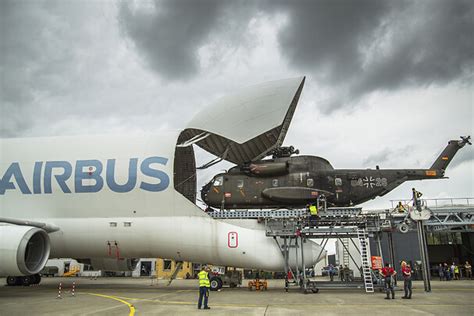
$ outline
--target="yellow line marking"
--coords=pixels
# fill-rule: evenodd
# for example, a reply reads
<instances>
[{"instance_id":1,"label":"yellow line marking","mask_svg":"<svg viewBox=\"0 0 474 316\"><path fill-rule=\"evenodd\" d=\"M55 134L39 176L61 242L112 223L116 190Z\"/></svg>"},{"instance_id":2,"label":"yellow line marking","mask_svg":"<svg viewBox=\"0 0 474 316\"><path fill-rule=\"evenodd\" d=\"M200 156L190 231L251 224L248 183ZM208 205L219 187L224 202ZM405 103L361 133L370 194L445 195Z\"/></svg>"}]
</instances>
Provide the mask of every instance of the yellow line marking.
<instances>
[{"instance_id":1,"label":"yellow line marking","mask_svg":"<svg viewBox=\"0 0 474 316\"><path fill-rule=\"evenodd\" d=\"M112 299L120 302L128 306L130 311L129 314L129 316L134 316L135 312L135 307L130 303L117 297L113 296L106 295L94 293L84 293L87 294L100 297Z\"/></svg>"}]
</instances>

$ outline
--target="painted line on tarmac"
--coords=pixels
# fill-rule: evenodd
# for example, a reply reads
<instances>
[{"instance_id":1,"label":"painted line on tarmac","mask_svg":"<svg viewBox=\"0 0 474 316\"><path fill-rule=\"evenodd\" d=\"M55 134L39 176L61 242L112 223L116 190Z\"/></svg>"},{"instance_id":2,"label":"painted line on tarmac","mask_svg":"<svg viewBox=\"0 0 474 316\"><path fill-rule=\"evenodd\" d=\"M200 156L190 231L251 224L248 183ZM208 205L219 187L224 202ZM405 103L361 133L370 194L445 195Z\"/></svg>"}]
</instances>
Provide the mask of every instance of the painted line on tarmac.
<instances>
[{"instance_id":1,"label":"painted line on tarmac","mask_svg":"<svg viewBox=\"0 0 474 316\"><path fill-rule=\"evenodd\" d=\"M179 293L188 292L196 292L196 290L179 290L174 292L161 294L148 299L146 298L137 298L120 296L116 296L116 297L127 300L148 301L154 302L161 298L165 296L171 295Z\"/></svg>"},{"instance_id":2,"label":"painted line on tarmac","mask_svg":"<svg viewBox=\"0 0 474 316\"><path fill-rule=\"evenodd\" d=\"M95 296L112 299L120 302L123 304L127 305L129 308L129 316L134 316L135 312L135 307L130 303L118 297L114 296L107 295L95 293L84 293L90 295Z\"/></svg>"}]
</instances>

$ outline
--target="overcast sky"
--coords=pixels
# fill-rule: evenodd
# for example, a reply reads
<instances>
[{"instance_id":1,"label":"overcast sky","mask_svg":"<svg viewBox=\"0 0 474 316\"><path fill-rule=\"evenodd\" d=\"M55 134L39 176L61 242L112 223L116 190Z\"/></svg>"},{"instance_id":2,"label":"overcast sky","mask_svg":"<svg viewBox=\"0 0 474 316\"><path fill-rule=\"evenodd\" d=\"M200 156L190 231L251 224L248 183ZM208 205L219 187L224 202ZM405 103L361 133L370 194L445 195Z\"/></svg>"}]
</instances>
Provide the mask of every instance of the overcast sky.
<instances>
[{"instance_id":1,"label":"overcast sky","mask_svg":"<svg viewBox=\"0 0 474 316\"><path fill-rule=\"evenodd\" d=\"M0 137L21 137L143 132L158 133L163 130L183 128L196 112L218 98L246 86L271 80L306 75L306 84L285 142L300 149L301 153L325 157L337 168L428 168L450 139L474 134L473 98L474 40L474 1L383 1L379 0L361 1L207 1L10 1L0 0ZM405 184L384 197L368 203L366 207L389 207L389 199L410 197L410 187L415 186L429 198L474 196L474 151L470 145L460 152L446 173L450 179ZM199 173L200 185L215 173L231 165L225 163ZM203 163L210 157L199 151L197 163Z\"/></svg>"}]
</instances>

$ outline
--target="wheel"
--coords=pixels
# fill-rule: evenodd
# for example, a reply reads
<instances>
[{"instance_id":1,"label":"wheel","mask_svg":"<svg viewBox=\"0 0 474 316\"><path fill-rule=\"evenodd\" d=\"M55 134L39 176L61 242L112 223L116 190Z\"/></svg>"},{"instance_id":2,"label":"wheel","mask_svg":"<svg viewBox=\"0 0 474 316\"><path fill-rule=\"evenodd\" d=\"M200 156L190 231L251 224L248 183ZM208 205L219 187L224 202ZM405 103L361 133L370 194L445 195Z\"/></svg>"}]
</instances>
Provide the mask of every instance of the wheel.
<instances>
[{"instance_id":1,"label":"wheel","mask_svg":"<svg viewBox=\"0 0 474 316\"><path fill-rule=\"evenodd\" d=\"M312 291L314 293L318 293L319 291L319 289L317 288L313 288Z\"/></svg>"},{"instance_id":2,"label":"wheel","mask_svg":"<svg viewBox=\"0 0 474 316\"><path fill-rule=\"evenodd\" d=\"M41 276L40 274L36 274L31 277L33 277L33 281L32 284L39 284L41 281Z\"/></svg>"},{"instance_id":3,"label":"wheel","mask_svg":"<svg viewBox=\"0 0 474 316\"><path fill-rule=\"evenodd\" d=\"M18 279L17 281L17 277L13 276L8 276L7 279L7 285L9 286L13 286L17 285Z\"/></svg>"},{"instance_id":4,"label":"wheel","mask_svg":"<svg viewBox=\"0 0 474 316\"><path fill-rule=\"evenodd\" d=\"M33 277L31 276L25 276L21 277L21 285L26 286L28 286L33 283Z\"/></svg>"},{"instance_id":5,"label":"wheel","mask_svg":"<svg viewBox=\"0 0 474 316\"><path fill-rule=\"evenodd\" d=\"M218 277L212 277L210 280L210 287L211 291L216 291L221 288L222 288L223 283L221 279Z\"/></svg>"}]
</instances>

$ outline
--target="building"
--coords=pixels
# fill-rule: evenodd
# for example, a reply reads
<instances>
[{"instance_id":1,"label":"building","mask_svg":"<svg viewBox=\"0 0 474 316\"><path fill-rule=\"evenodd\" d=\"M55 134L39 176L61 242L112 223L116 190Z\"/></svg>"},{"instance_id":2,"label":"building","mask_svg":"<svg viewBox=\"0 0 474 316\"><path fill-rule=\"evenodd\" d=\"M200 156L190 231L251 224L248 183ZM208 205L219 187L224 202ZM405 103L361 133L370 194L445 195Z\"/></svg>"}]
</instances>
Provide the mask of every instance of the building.
<instances>
[{"instance_id":1,"label":"building","mask_svg":"<svg viewBox=\"0 0 474 316\"><path fill-rule=\"evenodd\" d=\"M464 264L467 260L472 264L474 257L474 233L470 232L452 232L443 231L439 232L427 232L428 256L432 276L438 276L437 266L441 263L447 263ZM402 260L410 263L415 273L415 278L421 279L420 263L421 263L417 232L411 231L405 234L397 232L392 233L394 258L395 268L399 269L399 264ZM389 262L389 251L387 234L382 234L381 243L383 262ZM370 243L372 253L378 254L378 247L374 238L371 238Z\"/></svg>"}]
</instances>

